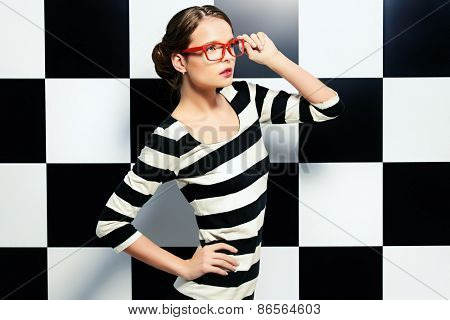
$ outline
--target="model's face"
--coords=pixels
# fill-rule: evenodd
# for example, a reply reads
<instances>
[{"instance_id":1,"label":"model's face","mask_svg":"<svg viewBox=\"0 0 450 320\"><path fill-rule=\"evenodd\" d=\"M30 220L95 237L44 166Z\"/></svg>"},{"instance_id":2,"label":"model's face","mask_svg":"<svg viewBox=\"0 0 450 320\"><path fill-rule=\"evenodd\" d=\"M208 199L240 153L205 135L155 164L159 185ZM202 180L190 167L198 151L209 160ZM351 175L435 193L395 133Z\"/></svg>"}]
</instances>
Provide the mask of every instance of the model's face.
<instances>
[{"instance_id":1,"label":"model's face","mask_svg":"<svg viewBox=\"0 0 450 320\"><path fill-rule=\"evenodd\" d=\"M232 83L236 56L232 56L227 49L222 60L214 61L210 61L206 58L205 53L201 51L190 53L185 61L185 66L187 74L191 81L200 87L225 87ZM188 47L190 48L204 45L212 41L217 41L222 43L226 43L234 37L230 25L225 21L221 19L213 17L205 17L191 36L191 42ZM232 68L232 75L228 78L220 73L226 68Z\"/></svg>"}]
</instances>

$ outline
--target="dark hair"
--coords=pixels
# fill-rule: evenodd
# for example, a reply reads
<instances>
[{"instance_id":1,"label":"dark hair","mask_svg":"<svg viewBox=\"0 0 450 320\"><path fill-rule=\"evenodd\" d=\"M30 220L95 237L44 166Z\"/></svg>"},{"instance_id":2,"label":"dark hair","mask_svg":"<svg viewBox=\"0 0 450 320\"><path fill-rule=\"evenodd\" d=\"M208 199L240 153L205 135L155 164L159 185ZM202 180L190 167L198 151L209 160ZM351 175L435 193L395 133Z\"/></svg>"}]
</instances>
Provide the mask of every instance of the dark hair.
<instances>
[{"instance_id":1,"label":"dark hair","mask_svg":"<svg viewBox=\"0 0 450 320\"><path fill-rule=\"evenodd\" d=\"M224 20L230 25L233 31L232 23L226 14L221 10L215 6L211 5L205 5L203 6L195 6L189 7L180 11L173 16L168 23L165 34L162 39L162 41L155 46L152 52L152 59L155 65L156 73L169 84L172 89L171 92L175 90L178 95L182 82L182 73L175 69L173 66L171 57L173 53L178 53L182 50L188 47L191 42L190 36L195 30L204 16L213 16Z\"/></svg>"}]
</instances>

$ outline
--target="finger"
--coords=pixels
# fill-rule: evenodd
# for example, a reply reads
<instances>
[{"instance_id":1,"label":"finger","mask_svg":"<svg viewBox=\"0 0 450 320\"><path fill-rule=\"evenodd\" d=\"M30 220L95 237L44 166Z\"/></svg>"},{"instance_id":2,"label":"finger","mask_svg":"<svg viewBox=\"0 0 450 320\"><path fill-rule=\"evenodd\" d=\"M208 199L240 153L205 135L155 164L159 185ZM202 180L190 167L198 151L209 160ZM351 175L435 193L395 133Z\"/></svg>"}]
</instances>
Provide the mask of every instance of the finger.
<instances>
[{"instance_id":1,"label":"finger","mask_svg":"<svg viewBox=\"0 0 450 320\"><path fill-rule=\"evenodd\" d=\"M244 49L245 47L245 40L243 36L240 35L235 38L239 39L243 39L244 40L243 44L244 42Z\"/></svg>"},{"instance_id":2,"label":"finger","mask_svg":"<svg viewBox=\"0 0 450 320\"><path fill-rule=\"evenodd\" d=\"M262 50L262 46L260 41L258 37L255 33L252 33L251 36L251 38L254 42L259 50Z\"/></svg>"},{"instance_id":3,"label":"finger","mask_svg":"<svg viewBox=\"0 0 450 320\"><path fill-rule=\"evenodd\" d=\"M227 271L222 269L218 267L210 266L207 270L207 272L211 272L223 275L225 276L229 274L228 273Z\"/></svg>"},{"instance_id":4,"label":"finger","mask_svg":"<svg viewBox=\"0 0 450 320\"><path fill-rule=\"evenodd\" d=\"M247 54L251 55L249 54L253 54L253 49L249 43L245 42L244 44L245 52L246 50Z\"/></svg>"},{"instance_id":5,"label":"finger","mask_svg":"<svg viewBox=\"0 0 450 320\"><path fill-rule=\"evenodd\" d=\"M243 34L242 36L246 42L250 44L251 47L255 47L257 46L253 39L249 36L247 34Z\"/></svg>"},{"instance_id":6,"label":"finger","mask_svg":"<svg viewBox=\"0 0 450 320\"><path fill-rule=\"evenodd\" d=\"M260 49L260 45L259 40L255 33L252 33L250 36L250 37L252 40L252 46L254 46L256 48Z\"/></svg>"},{"instance_id":7,"label":"finger","mask_svg":"<svg viewBox=\"0 0 450 320\"><path fill-rule=\"evenodd\" d=\"M210 263L216 266L220 266L224 268L233 272L235 272L236 267L232 264L226 261L221 259L217 259L213 258L213 261Z\"/></svg>"},{"instance_id":8,"label":"finger","mask_svg":"<svg viewBox=\"0 0 450 320\"><path fill-rule=\"evenodd\" d=\"M212 257L220 259L225 260L236 266L240 265L239 264L237 260L238 259L233 258L233 257L223 253L217 253Z\"/></svg>"},{"instance_id":9,"label":"finger","mask_svg":"<svg viewBox=\"0 0 450 320\"><path fill-rule=\"evenodd\" d=\"M264 32L261 32L261 31L257 33L258 36L261 42L262 46L264 46L265 42L265 36Z\"/></svg>"},{"instance_id":10,"label":"finger","mask_svg":"<svg viewBox=\"0 0 450 320\"><path fill-rule=\"evenodd\" d=\"M214 250L223 249L234 252L237 252L237 249L234 247L226 243L222 242L217 242L219 243L214 244Z\"/></svg>"}]
</instances>

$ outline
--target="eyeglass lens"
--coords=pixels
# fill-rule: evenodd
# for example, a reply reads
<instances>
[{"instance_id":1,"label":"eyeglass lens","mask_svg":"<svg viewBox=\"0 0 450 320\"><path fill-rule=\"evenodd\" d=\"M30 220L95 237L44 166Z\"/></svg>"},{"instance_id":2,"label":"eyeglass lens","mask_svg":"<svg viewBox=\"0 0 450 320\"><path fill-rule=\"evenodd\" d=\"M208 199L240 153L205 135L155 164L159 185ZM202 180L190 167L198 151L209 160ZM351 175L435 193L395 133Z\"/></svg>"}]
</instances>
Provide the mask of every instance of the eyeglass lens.
<instances>
[{"instance_id":1,"label":"eyeglass lens","mask_svg":"<svg viewBox=\"0 0 450 320\"><path fill-rule=\"evenodd\" d=\"M224 46L219 44L213 44L206 48L206 52L208 60L220 60L222 57L222 51ZM244 48L241 44L241 41L234 41L234 42L230 44L231 54L234 56L238 56L243 54L244 52Z\"/></svg>"}]
</instances>

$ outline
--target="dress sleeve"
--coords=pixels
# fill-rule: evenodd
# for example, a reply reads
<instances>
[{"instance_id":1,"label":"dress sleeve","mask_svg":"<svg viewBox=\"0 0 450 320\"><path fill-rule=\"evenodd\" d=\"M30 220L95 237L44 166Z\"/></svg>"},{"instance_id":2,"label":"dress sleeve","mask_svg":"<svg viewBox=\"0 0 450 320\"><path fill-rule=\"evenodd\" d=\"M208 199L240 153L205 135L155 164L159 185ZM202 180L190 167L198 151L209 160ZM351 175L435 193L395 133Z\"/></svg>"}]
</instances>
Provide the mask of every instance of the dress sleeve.
<instances>
[{"instance_id":1,"label":"dress sleeve","mask_svg":"<svg viewBox=\"0 0 450 320\"><path fill-rule=\"evenodd\" d=\"M179 159L177 152L172 146L174 141L156 133L152 132L141 151L132 168L125 176L123 180L119 183L103 208L98 220L96 230L96 234L106 246L112 247L116 253L119 253L136 241L143 234L130 223L134 220L142 206L153 196L162 183L175 179L178 175Z\"/></svg>"},{"instance_id":2,"label":"dress sleeve","mask_svg":"<svg viewBox=\"0 0 450 320\"><path fill-rule=\"evenodd\" d=\"M343 113L345 107L338 94L335 90L331 89L336 94L327 100L319 103L311 103L298 93L289 93L283 90L274 90L251 82L247 82L250 91L251 99L253 99L257 109L260 123L269 124L310 123L321 122L334 119Z\"/></svg>"}]
</instances>

